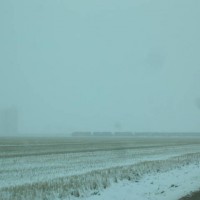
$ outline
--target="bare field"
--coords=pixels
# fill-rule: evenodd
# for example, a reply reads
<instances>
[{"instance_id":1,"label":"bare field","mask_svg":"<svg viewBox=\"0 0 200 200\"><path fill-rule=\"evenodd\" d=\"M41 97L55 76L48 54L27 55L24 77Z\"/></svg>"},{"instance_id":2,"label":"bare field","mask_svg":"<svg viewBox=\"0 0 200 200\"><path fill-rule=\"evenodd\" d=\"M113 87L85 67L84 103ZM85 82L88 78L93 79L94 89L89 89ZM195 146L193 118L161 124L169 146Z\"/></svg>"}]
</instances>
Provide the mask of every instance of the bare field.
<instances>
[{"instance_id":1,"label":"bare field","mask_svg":"<svg viewBox=\"0 0 200 200\"><path fill-rule=\"evenodd\" d=\"M167 170L200 161L200 137L183 137L120 137L116 138L112 137L100 138L75 138L69 137L67 138L0 138L0 199L68 199L76 197L86 196L106 188L113 182L117 182L121 180L136 180L146 173Z\"/></svg>"},{"instance_id":2,"label":"bare field","mask_svg":"<svg viewBox=\"0 0 200 200\"><path fill-rule=\"evenodd\" d=\"M42 137L40 138L0 138L0 157L15 157L20 156L41 155L67 153L101 151L117 150L130 149L149 148L158 147L180 146L192 144L192 145L196 144L200 144L200 137L185 138L179 137L135 137L124 137L126 138L118 137L88 137L78 138L74 137L56 138L46 138Z\"/></svg>"}]
</instances>

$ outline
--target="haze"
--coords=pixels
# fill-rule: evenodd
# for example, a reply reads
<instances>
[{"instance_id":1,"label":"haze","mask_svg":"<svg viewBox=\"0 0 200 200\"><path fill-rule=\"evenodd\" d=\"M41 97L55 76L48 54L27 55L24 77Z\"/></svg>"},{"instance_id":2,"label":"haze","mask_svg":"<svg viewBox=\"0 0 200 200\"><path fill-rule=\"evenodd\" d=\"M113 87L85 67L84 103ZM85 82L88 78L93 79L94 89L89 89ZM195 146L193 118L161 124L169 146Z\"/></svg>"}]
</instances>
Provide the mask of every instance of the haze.
<instances>
[{"instance_id":1,"label":"haze","mask_svg":"<svg viewBox=\"0 0 200 200\"><path fill-rule=\"evenodd\" d=\"M200 132L200 61L199 57L200 47L200 28L199 24L200 14L200 0L170 0L166 1L154 0L126 0L122 1L116 0L36 0L32 1L22 0L0 0L0 7L0 110L13 108L18 110L19 133L23 133L27 135L41 133L47 134L58 133L69 133L73 131L148 131L171 132Z\"/></svg>"}]
</instances>

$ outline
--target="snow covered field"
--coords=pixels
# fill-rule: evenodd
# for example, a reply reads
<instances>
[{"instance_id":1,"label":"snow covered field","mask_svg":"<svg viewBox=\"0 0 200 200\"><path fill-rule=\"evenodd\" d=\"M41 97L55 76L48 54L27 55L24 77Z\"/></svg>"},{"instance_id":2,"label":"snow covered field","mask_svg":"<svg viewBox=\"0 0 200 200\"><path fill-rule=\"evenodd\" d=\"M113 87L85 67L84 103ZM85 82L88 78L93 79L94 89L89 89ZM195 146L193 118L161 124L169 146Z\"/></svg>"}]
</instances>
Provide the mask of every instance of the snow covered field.
<instances>
[{"instance_id":1,"label":"snow covered field","mask_svg":"<svg viewBox=\"0 0 200 200\"><path fill-rule=\"evenodd\" d=\"M180 168L173 169L166 172L159 173L152 173L145 176L138 181L134 182L127 181L123 181L117 184L114 184L109 188L98 195L92 196L88 198L84 198L82 199L95 200L134 200L132 199L141 200L177 200L193 191L200 190L200 164L190 164L192 165L183 166Z\"/></svg>"},{"instance_id":2,"label":"snow covered field","mask_svg":"<svg viewBox=\"0 0 200 200\"><path fill-rule=\"evenodd\" d=\"M147 137L133 138L91 138L39 139L2 139L0 143L0 199L38 199L100 199L123 199L127 200L132 199L142 200L149 199L158 199L175 200L186 194L199 188L199 184L200 138L192 138L170 137L156 138Z\"/></svg>"}]
</instances>

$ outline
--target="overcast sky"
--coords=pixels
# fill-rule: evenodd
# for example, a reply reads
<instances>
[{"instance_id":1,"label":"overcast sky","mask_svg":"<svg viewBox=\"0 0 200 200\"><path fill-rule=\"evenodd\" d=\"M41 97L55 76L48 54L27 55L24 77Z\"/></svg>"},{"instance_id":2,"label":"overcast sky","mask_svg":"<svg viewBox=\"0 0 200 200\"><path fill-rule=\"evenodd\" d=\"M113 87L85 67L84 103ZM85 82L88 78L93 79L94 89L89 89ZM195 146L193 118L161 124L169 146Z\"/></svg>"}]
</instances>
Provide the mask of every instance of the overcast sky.
<instances>
[{"instance_id":1,"label":"overcast sky","mask_svg":"<svg viewBox=\"0 0 200 200\"><path fill-rule=\"evenodd\" d=\"M200 14L200 0L194 0L83 0L0 0L0 108L15 106L19 111L19 123L20 131L27 134L45 132L45 133L68 132L79 130L104 131L126 130L135 131L200 131L200 28L199 24Z\"/></svg>"}]
</instances>

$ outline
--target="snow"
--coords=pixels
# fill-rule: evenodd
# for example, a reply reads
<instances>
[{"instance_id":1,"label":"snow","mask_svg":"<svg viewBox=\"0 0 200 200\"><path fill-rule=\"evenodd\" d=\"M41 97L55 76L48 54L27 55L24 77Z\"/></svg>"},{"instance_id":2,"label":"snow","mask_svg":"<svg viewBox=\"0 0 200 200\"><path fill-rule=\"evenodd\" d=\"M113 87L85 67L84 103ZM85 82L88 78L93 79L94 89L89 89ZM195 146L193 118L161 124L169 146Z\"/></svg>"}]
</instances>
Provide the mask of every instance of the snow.
<instances>
[{"instance_id":1,"label":"snow","mask_svg":"<svg viewBox=\"0 0 200 200\"><path fill-rule=\"evenodd\" d=\"M176 200L188 194L192 191L199 190L200 184L200 164L191 164L183 167L174 169L166 172L160 173L149 174L145 176L137 182L124 181L114 184L110 187L105 190L100 192L99 195L94 195L90 197L82 199L93 200Z\"/></svg>"},{"instance_id":2,"label":"snow","mask_svg":"<svg viewBox=\"0 0 200 200\"><path fill-rule=\"evenodd\" d=\"M34 156L30 156L11 158L0 158L0 189L6 187L21 185L29 183L33 183L46 181L51 180L57 178L75 175L82 174L92 171L115 167L120 166L125 166L139 163L139 162L151 160L165 160L169 158L174 156L178 156L183 154L183 152L191 153L200 152L200 145L188 145L186 146L181 146L157 147L145 149L133 149L123 150L92 152L75 153L65 154L58 154Z\"/></svg>"},{"instance_id":3,"label":"snow","mask_svg":"<svg viewBox=\"0 0 200 200\"><path fill-rule=\"evenodd\" d=\"M53 153L54 149L47 154L39 154L38 152L43 152L47 148L33 148L33 154L31 156L23 155L24 149L19 149L15 157L15 151L11 152L6 149L0 153L0 199L34 199L42 199L46 198L50 200L58 199L89 200L172 200L176 200L192 191L198 190L200 181L200 145L195 141L187 141L183 143L174 141L174 144L165 142L165 145L150 145L148 142L144 141L143 145L127 149L92 151L57 153ZM45 183L45 190L42 189ZM34 154L37 149L38 154Z\"/></svg>"}]
</instances>

